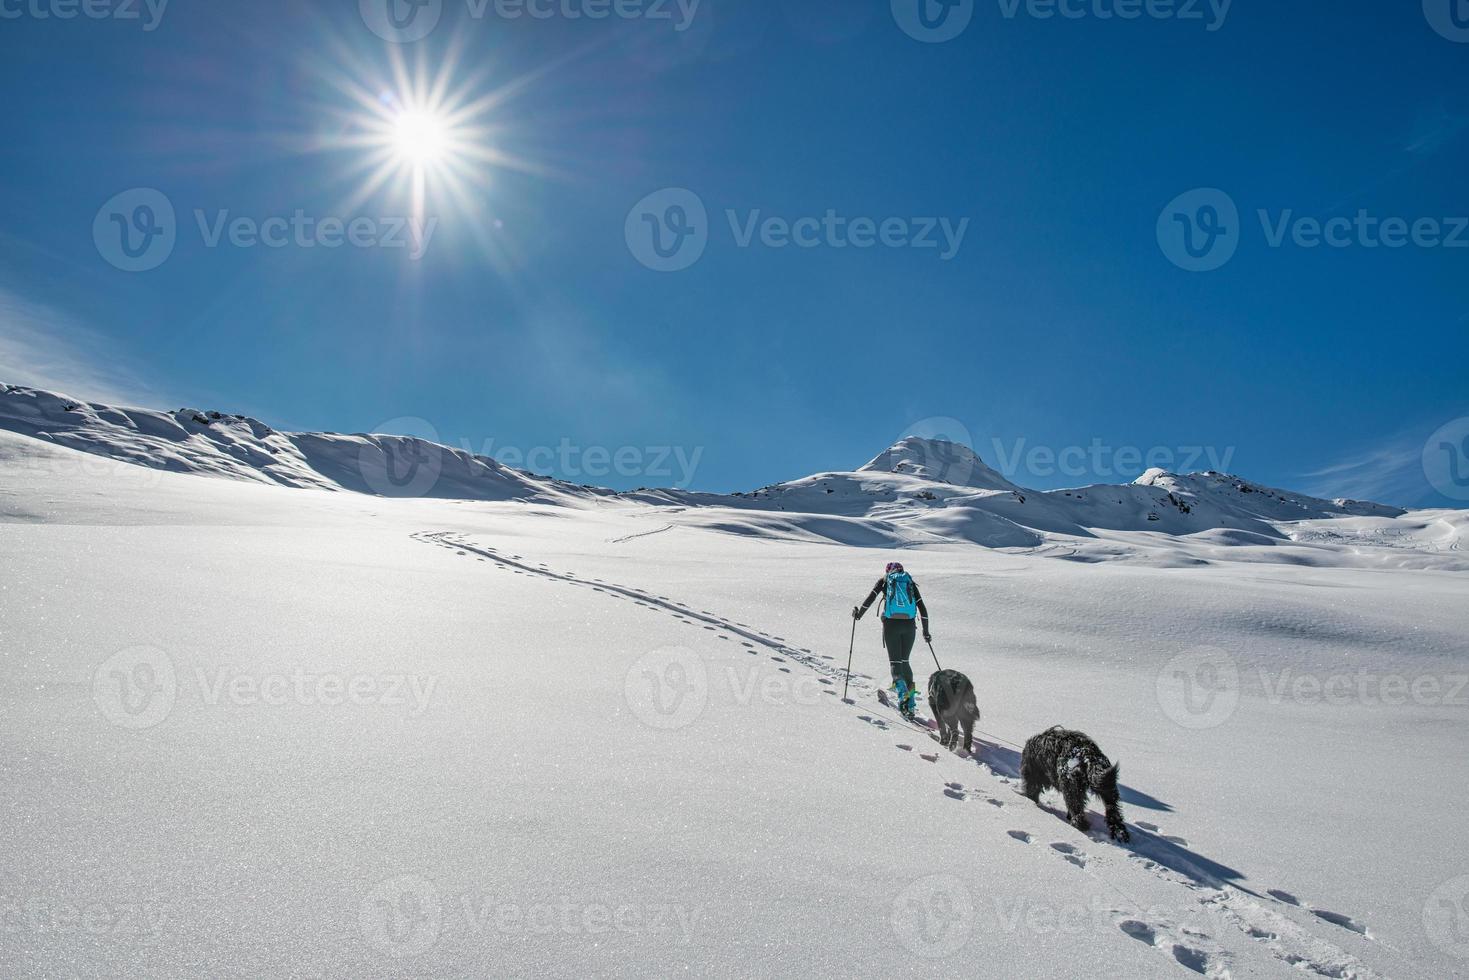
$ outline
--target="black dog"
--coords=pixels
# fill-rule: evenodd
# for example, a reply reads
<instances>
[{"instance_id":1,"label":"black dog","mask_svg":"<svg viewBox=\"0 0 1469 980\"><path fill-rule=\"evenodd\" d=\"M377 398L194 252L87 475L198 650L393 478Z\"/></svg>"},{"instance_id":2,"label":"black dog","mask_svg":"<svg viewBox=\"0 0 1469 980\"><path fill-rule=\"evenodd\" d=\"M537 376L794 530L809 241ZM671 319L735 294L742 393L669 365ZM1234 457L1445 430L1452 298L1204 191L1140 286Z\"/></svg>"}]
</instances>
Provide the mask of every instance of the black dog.
<instances>
[{"instance_id":1,"label":"black dog","mask_svg":"<svg viewBox=\"0 0 1469 980\"><path fill-rule=\"evenodd\" d=\"M1085 734L1056 726L1029 739L1024 747L1021 761L1022 793L1038 805L1040 794L1047 789L1058 789L1064 797L1068 821L1081 830L1087 830L1086 802L1088 791L1095 793L1104 803L1107 827L1112 838L1128 842L1130 837L1119 808L1119 763L1111 763L1094 741Z\"/></svg>"},{"instance_id":2,"label":"black dog","mask_svg":"<svg viewBox=\"0 0 1469 980\"><path fill-rule=\"evenodd\" d=\"M972 753L973 729L980 716L972 683L964 674L953 670L940 670L929 677L928 703L939 730L940 741L948 750L956 748L961 727L964 735L964 746L966 753Z\"/></svg>"}]
</instances>

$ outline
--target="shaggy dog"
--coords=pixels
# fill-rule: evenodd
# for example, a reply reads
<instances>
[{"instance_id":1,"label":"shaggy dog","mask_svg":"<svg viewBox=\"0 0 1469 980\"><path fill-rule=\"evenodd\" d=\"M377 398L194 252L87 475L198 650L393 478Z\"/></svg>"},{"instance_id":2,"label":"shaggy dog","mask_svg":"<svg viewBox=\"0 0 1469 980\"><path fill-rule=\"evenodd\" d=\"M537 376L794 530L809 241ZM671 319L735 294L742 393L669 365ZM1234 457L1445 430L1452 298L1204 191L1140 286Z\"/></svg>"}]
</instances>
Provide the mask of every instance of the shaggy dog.
<instances>
[{"instance_id":1,"label":"shaggy dog","mask_svg":"<svg viewBox=\"0 0 1469 980\"><path fill-rule=\"evenodd\" d=\"M939 730L940 740L944 747L952 750L956 748L961 727L964 737L964 746L966 753L972 753L973 729L980 716L972 683L964 674L953 670L940 670L929 677L928 703Z\"/></svg>"},{"instance_id":2,"label":"shaggy dog","mask_svg":"<svg viewBox=\"0 0 1469 980\"><path fill-rule=\"evenodd\" d=\"M1118 763L1110 762L1094 741L1085 734L1056 726L1029 739L1024 747L1021 761L1022 793L1038 805L1040 794L1047 789L1058 789L1064 797L1068 821L1081 830L1087 831L1086 802L1088 791L1095 793L1104 804L1107 827L1112 838L1128 842L1130 837L1119 808Z\"/></svg>"}]
</instances>

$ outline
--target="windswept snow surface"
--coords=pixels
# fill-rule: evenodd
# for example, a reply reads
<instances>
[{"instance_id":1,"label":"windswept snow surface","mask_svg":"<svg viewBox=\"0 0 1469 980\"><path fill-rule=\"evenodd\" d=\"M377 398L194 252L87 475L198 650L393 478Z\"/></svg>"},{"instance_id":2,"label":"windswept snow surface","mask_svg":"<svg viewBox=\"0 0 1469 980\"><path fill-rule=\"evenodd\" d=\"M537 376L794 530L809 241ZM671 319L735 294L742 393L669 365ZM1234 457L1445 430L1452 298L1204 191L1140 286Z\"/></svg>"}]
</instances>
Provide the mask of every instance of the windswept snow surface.
<instances>
[{"instance_id":1,"label":"windswept snow surface","mask_svg":"<svg viewBox=\"0 0 1469 980\"><path fill-rule=\"evenodd\" d=\"M1138 486L1137 494L1184 491L1237 522L1189 533L1025 524L1036 544L981 548L968 533L940 541L933 519L1009 519L989 506L924 508L921 521L855 499L862 489L1027 497L885 469L821 477L772 498L850 490L852 511L781 511L779 502L574 493L554 484L505 500L397 499L134 466L31 435L0 433L0 769L5 777L0 976L630 976L1299 977L1444 977L1469 975L1469 847L1463 835L1469 743L1469 580L1454 558L1465 520L1456 512L1380 513L1327 502L1272 501L1300 519L1265 512L1234 485ZM840 699L853 606L892 556L915 572L933 614L938 657L974 678L984 719L975 757L948 752L879 703L886 667L873 618L858 624L850 704ZM1054 794L1038 809L1016 793L1017 744L1057 722L1089 731L1121 766L1131 845L1108 842L1095 806L1090 834L1063 823ZM1093 492L1069 516L1113 507ZM1060 514L1065 493L1040 495Z\"/></svg>"}]
</instances>

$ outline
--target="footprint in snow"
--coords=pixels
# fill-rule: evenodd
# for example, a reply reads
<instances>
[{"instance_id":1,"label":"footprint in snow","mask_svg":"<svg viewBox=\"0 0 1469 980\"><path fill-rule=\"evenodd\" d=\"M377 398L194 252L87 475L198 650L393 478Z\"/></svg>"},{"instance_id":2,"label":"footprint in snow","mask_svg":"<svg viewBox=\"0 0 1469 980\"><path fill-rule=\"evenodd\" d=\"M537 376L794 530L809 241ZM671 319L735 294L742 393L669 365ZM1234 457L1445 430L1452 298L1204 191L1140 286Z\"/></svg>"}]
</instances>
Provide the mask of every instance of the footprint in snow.
<instances>
[{"instance_id":1,"label":"footprint in snow","mask_svg":"<svg viewBox=\"0 0 1469 980\"><path fill-rule=\"evenodd\" d=\"M1006 806L1004 802L998 799L989 796L985 801L996 808L1002 808Z\"/></svg>"},{"instance_id":2,"label":"footprint in snow","mask_svg":"<svg viewBox=\"0 0 1469 980\"><path fill-rule=\"evenodd\" d=\"M963 801L967 800L967 794L960 789L956 789L951 786L943 790L944 795L954 800Z\"/></svg>"},{"instance_id":3,"label":"footprint in snow","mask_svg":"<svg viewBox=\"0 0 1469 980\"><path fill-rule=\"evenodd\" d=\"M910 752L913 751L913 747L910 745L900 743L895 746L901 750Z\"/></svg>"},{"instance_id":4,"label":"footprint in snow","mask_svg":"<svg viewBox=\"0 0 1469 980\"><path fill-rule=\"evenodd\" d=\"M1343 914L1323 909L1311 908L1312 914L1325 921L1371 939L1366 926Z\"/></svg>"},{"instance_id":5,"label":"footprint in snow","mask_svg":"<svg viewBox=\"0 0 1469 980\"><path fill-rule=\"evenodd\" d=\"M1008 836L1024 844L1030 844L1034 839L1032 835L1022 830L1011 830L1007 832Z\"/></svg>"},{"instance_id":6,"label":"footprint in snow","mask_svg":"<svg viewBox=\"0 0 1469 980\"><path fill-rule=\"evenodd\" d=\"M939 757L938 754L924 754L920 753L920 758L931 763L936 763Z\"/></svg>"},{"instance_id":7,"label":"footprint in snow","mask_svg":"<svg viewBox=\"0 0 1469 980\"><path fill-rule=\"evenodd\" d=\"M1118 923L1118 928L1125 934L1135 939L1151 946L1157 944L1157 934L1154 928L1145 922L1133 919L1126 919Z\"/></svg>"},{"instance_id":8,"label":"footprint in snow","mask_svg":"<svg viewBox=\"0 0 1469 980\"><path fill-rule=\"evenodd\" d=\"M1171 951L1174 958L1180 965L1194 972L1202 975L1207 973L1210 965L1210 956L1201 950L1175 943Z\"/></svg>"},{"instance_id":9,"label":"footprint in snow","mask_svg":"<svg viewBox=\"0 0 1469 980\"><path fill-rule=\"evenodd\" d=\"M1270 896L1286 904L1294 906L1299 906L1300 902L1293 894L1279 889L1269 889L1267 892Z\"/></svg>"},{"instance_id":10,"label":"footprint in snow","mask_svg":"<svg viewBox=\"0 0 1469 980\"><path fill-rule=\"evenodd\" d=\"M1155 824L1138 820L1135 825L1140 828L1147 831L1157 833L1160 828Z\"/></svg>"},{"instance_id":11,"label":"footprint in snow","mask_svg":"<svg viewBox=\"0 0 1469 980\"><path fill-rule=\"evenodd\" d=\"M1080 868L1085 868L1087 863L1085 855L1072 845L1064 842L1054 842L1049 846L1059 853L1069 862Z\"/></svg>"},{"instance_id":12,"label":"footprint in snow","mask_svg":"<svg viewBox=\"0 0 1469 980\"><path fill-rule=\"evenodd\" d=\"M786 662L784 659L778 656L772 655L771 658L773 661L782 663Z\"/></svg>"},{"instance_id":13,"label":"footprint in snow","mask_svg":"<svg viewBox=\"0 0 1469 980\"><path fill-rule=\"evenodd\" d=\"M818 678L818 682L821 684L830 686L834 684L832 680L824 678Z\"/></svg>"}]
</instances>

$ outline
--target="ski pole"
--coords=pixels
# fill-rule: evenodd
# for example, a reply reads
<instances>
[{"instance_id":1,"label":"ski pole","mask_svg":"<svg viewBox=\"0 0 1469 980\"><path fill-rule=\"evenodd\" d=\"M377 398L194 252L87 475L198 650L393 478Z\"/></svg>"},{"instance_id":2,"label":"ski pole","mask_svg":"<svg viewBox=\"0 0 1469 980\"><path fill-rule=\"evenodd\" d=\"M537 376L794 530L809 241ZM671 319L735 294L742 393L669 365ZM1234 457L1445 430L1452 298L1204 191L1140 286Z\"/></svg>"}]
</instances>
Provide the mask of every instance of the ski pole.
<instances>
[{"instance_id":1,"label":"ski pole","mask_svg":"<svg viewBox=\"0 0 1469 980\"><path fill-rule=\"evenodd\" d=\"M855 631L857 622L856 617L853 617L851 637L849 644L849 658L847 663L846 678L844 681L843 696L844 702L847 698L848 687L850 679L851 665L855 640Z\"/></svg>"},{"instance_id":2,"label":"ski pole","mask_svg":"<svg viewBox=\"0 0 1469 980\"><path fill-rule=\"evenodd\" d=\"M935 661L936 666L940 671L944 670L939 662L933 647L931 641L926 639L926 643Z\"/></svg>"}]
</instances>

